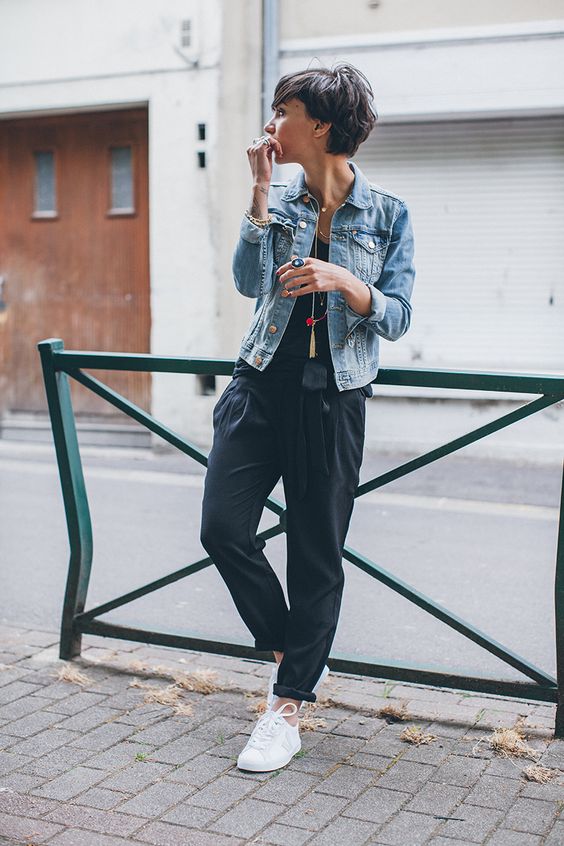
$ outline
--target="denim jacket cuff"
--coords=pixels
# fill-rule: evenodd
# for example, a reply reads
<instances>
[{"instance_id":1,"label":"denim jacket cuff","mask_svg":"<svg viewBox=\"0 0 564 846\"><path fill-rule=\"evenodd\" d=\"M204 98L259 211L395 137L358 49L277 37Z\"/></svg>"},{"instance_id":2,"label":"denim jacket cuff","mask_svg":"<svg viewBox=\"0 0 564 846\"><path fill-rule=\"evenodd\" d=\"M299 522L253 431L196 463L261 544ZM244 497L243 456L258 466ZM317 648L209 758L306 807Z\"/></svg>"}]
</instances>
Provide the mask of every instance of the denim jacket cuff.
<instances>
[{"instance_id":1,"label":"denim jacket cuff","mask_svg":"<svg viewBox=\"0 0 564 846\"><path fill-rule=\"evenodd\" d=\"M365 321L372 322L378 322L382 320L385 314L386 308L386 297L380 290L373 285L367 284L371 297L371 309L369 315L361 315L356 312L345 302L345 315L347 326L347 334L349 334L361 323Z\"/></svg>"},{"instance_id":2,"label":"denim jacket cuff","mask_svg":"<svg viewBox=\"0 0 564 846\"><path fill-rule=\"evenodd\" d=\"M271 226L267 225L262 227L254 224L244 215L241 224L240 231L240 235L242 239L248 242L256 244L260 242Z\"/></svg>"}]
</instances>

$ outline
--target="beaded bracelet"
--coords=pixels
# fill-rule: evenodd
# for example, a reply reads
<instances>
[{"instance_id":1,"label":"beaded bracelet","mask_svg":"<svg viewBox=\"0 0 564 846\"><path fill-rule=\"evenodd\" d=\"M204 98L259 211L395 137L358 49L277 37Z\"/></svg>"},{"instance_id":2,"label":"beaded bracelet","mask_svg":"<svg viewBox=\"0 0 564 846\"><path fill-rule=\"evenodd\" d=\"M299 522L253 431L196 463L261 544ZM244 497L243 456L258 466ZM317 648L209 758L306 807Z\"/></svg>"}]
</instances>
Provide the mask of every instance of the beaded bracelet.
<instances>
[{"instance_id":1,"label":"beaded bracelet","mask_svg":"<svg viewBox=\"0 0 564 846\"><path fill-rule=\"evenodd\" d=\"M260 227L264 227L272 222L272 215L268 214L267 218L263 219L257 218L252 215L247 209L244 215L254 224Z\"/></svg>"}]
</instances>

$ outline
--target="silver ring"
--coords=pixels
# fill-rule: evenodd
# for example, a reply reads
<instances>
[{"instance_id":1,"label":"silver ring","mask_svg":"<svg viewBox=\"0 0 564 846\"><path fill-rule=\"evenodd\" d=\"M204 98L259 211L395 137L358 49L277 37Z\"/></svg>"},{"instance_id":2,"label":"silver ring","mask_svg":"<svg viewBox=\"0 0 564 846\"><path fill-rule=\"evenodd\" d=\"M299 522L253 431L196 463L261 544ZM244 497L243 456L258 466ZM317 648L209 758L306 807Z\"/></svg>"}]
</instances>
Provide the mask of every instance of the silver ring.
<instances>
[{"instance_id":1,"label":"silver ring","mask_svg":"<svg viewBox=\"0 0 564 846\"><path fill-rule=\"evenodd\" d=\"M305 263L305 262L303 258L297 257L291 261L291 265L296 268L304 267Z\"/></svg>"},{"instance_id":2,"label":"silver ring","mask_svg":"<svg viewBox=\"0 0 564 846\"><path fill-rule=\"evenodd\" d=\"M263 144L267 146L270 146L270 141L268 137L264 137L263 140Z\"/></svg>"}]
</instances>

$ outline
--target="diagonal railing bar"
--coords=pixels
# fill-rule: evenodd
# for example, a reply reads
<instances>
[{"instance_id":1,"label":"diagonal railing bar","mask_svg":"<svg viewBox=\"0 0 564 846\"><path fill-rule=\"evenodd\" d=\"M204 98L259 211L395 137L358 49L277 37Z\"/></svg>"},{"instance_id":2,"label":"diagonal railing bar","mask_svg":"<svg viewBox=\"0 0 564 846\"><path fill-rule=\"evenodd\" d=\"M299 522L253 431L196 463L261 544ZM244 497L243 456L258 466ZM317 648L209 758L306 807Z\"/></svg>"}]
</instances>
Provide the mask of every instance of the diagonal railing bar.
<instances>
[{"instance_id":1,"label":"diagonal railing bar","mask_svg":"<svg viewBox=\"0 0 564 846\"><path fill-rule=\"evenodd\" d=\"M208 556L193 563L133 590L121 596L79 614L75 618L80 625L82 621L92 619L115 609L173 583L208 567L213 564L212 559ZM266 541L282 533L282 527L278 524L258 534L257 537Z\"/></svg>"},{"instance_id":2,"label":"diagonal railing bar","mask_svg":"<svg viewBox=\"0 0 564 846\"><path fill-rule=\"evenodd\" d=\"M69 369L65 372L77 381L117 408L145 426L171 444L203 465L207 467L207 456L195 446L167 427L147 412L96 378L75 369ZM274 498L269 496L265 504L271 511L280 516L284 510L284 505Z\"/></svg>"},{"instance_id":3,"label":"diagonal railing bar","mask_svg":"<svg viewBox=\"0 0 564 846\"><path fill-rule=\"evenodd\" d=\"M371 576L392 589L418 606L513 667L537 682L556 686L556 680L544 671L531 664L521 656L505 647L497 641L490 638L483 632L437 603L402 580L349 547L345 545L343 557Z\"/></svg>"},{"instance_id":4,"label":"diagonal railing bar","mask_svg":"<svg viewBox=\"0 0 564 846\"><path fill-rule=\"evenodd\" d=\"M506 427L559 401L560 398L543 396L525 405L467 433L451 441L383 473L358 487L354 497L359 497L403 476L435 461L489 435L494 432Z\"/></svg>"},{"instance_id":5,"label":"diagonal railing bar","mask_svg":"<svg viewBox=\"0 0 564 846\"><path fill-rule=\"evenodd\" d=\"M144 426L149 429L175 447L201 464L207 467L207 456L195 446L167 427L137 405L96 378L77 370L70 369L65 372L74 379Z\"/></svg>"}]
</instances>

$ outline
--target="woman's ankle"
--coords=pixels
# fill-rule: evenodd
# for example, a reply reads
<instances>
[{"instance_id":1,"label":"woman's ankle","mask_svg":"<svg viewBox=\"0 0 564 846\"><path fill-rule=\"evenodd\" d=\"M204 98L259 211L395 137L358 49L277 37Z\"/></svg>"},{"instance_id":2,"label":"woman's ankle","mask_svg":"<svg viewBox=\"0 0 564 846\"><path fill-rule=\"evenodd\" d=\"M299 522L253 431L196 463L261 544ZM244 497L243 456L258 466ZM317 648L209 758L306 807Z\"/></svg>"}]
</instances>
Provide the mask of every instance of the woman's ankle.
<instances>
[{"instance_id":1,"label":"woman's ankle","mask_svg":"<svg viewBox=\"0 0 564 846\"><path fill-rule=\"evenodd\" d=\"M286 703L292 703L296 705L297 711L293 714L282 714L286 720L290 725L295 726L299 724L299 709L301 704L301 700L297 700L286 697L281 697L275 696L273 701L272 710L276 710Z\"/></svg>"}]
</instances>

